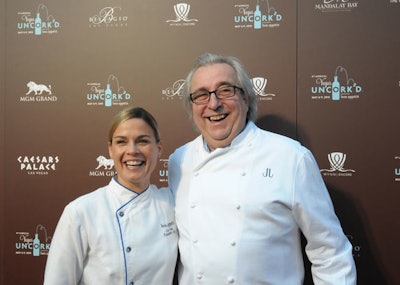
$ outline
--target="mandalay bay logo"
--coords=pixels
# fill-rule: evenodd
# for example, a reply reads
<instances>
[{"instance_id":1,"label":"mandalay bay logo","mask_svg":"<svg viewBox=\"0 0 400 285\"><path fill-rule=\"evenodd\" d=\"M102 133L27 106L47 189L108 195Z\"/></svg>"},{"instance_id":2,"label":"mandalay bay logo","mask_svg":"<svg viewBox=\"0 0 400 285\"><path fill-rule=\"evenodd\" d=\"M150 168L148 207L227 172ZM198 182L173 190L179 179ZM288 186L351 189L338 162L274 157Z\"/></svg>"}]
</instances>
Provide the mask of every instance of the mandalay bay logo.
<instances>
[{"instance_id":1,"label":"mandalay bay logo","mask_svg":"<svg viewBox=\"0 0 400 285\"><path fill-rule=\"evenodd\" d=\"M39 36L45 34L51 34L58 33L58 29L60 28L60 23L55 19L53 15L49 14L47 6L43 4L39 4L37 8L36 13L26 12L17 12L19 20L17 23L18 34L29 34Z\"/></svg>"},{"instance_id":2,"label":"mandalay bay logo","mask_svg":"<svg viewBox=\"0 0 400 285\"><path fill-rule=\"evenodd\" d=\"M90 17L89 18L89 28L96 28L103 27L107 28L109 27L113 28L114 27L127 27L128 17L128 16L122 14L122 8L120 7L104 7L96 14Z\"/></svg>"},{"instance_id":3,"label":"mandalay bay logo","mask_svg":"<svg viewBox=\"0 0 400 285\"><path fill-rule=\"evenodd\" d=\"M322 12L350 12L354 9L358 8L358 1L342 0L325 0L321 1L316 1L319 2L315 4L315 10L318 10Z\"/></svg>"},{"instance_id":4,"label":"mandalay bay logo","mask_svg":"<svg viewBox=\"0 0 400 285\"><path fill-rule=\"evenodd\" d=\"M352 176L352 174L356 171L351 169L346 169L344 168L344 164L346 160L346 154L345 154L341 152L333 152L329 154L328 153L328 158L330 165L330 169L321 169L321 174L322 172L324 176Z\"/></svg>"},{"instance_id":5,"label":"mandalay bay logo","mask_svg":"<svg viewBox=\"0 0 400 285\"><path fill-rule=\"evenodd\" d=\"M189 18L189 14L191 6L189 4L185 3L178 3L180 4L175 4L173 7L175 13L175 17L177 17L173 20L167 20L166 22L170 24L170 26L194 26L198 20Z\"/></svg>"},{"instance_id":6,"label":"mandalay bay logo","mask_svg":"<svg viewBox=\"0 0 400 285\"><path fill-rule=\"evenodd\" d=\"M235 28L246 29L250 28L251 29L274 28L279 27L283 19L282 15L276 9L270 5L269 0L257 0L254 10L252 10L254 6L251 7L249 4L236 4L235 7L238 11L239 14L234 16L234 20Z\"/></svg>"},{"instance_id":7,"label":"mandalay bay logo","mask_svg":"<svg viewBox=\"0 0 400 285\"><path fill-rule=\"evenodd\" d=\"M86 95L87 102L87 106L102 106L106 107L117 106L124 106L128 105L132 98L132 95L126 91L124 87L119 84L119 80L116 76L111 74L108 78L106 85L105 83L106 88L102 87L101 83L94 82L86 84L90 90Z\"/></svg>"},{"instance_id":8,"label":"mandalay bay logo","mask_svg":"<svg viewBox=\"0 0 400 285\"><path fill-rule=\"evenodd\" d=\"M275 95L276 94L270 93L266 93L265 89L266 89L267 84L268 80L266 78L260 77L255 77L251 79L251 80L253 87L254 90L259 101L260 100L272 100Z\"/></svg>"},{"instance_id":9,"label":"mandalay bay logo","mask_svg":"<svg viewBox=\"0 0 400 285\"><path fill-rule=\"evenodd\" d=\"M332 101L346 100L359 99L362 92L362 88L354 79L350 77L346 69L342 66L338 66L335 71L333 78L333 81L329 81L328 76L326 75L312 75L311 78L315 81L315 85L311 87L311 99L334 100Z\"/></svg>"}]
</instances>

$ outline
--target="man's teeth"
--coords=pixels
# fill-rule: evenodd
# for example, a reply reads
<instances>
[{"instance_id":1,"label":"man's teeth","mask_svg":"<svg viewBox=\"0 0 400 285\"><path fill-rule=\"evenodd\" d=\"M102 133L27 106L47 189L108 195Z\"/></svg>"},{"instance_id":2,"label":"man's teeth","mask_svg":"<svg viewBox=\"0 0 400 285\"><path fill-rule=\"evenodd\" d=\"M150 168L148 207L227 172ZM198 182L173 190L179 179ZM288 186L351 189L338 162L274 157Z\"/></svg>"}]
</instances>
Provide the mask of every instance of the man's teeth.
<instances>
[{"instance_id":1,"label":"man's teeth","mask_svg":"<svg viewBox=\"0 0 400 285\"><path fill-rule=\"evenodd\" d=\"M142 161L128 161L124 163L128 166L138 166L142 164L144 162Z\"/></svg>"},{"instance_id":2,"label":"man's teeth","mask_svg":"<svg viewBox=\"0 0 400 285\"><path fill-rule=\"evenodd\" d=\"M213 116L209 117L209 120L212 121L218 121L223 119L227 116L224 114L220 114L222 115Z\"/></svg>"}]
</instances>

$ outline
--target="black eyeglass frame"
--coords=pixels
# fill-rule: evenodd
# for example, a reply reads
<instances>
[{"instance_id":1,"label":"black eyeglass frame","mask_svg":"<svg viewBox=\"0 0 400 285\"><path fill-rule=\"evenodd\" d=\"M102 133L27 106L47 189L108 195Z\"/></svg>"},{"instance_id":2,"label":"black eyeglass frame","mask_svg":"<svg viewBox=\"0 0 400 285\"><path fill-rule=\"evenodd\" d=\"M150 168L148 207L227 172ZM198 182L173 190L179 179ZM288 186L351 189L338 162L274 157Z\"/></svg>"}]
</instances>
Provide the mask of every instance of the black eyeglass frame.
<instances>
[{"instance_id":1,"label":"black eyeglass frame","mask_svg":"<svg viewBox=\"0 0 400 285\"><path fill-rule=\"evenodd\" d=\"M208 99L204 101L200 102L195 102L195 101L192 96L200 91L196 91L194 92L189 94L189 95L191 102L192 102L197 105L202 105L206 104L210 101L211 95L212 94L214 93L217 99L222 100L224 100L232 97L236 95L236 91L237 89L241 92L243 93L244 91L242 88L234 85L223 85L225 86L221 86L214 90L213 91L203 90L200 92L208 93ZM231 87L233 88L233 92L231 96L222 98L219 97L217 93L218 91L223 89L224 88L229 88Z\"/></svg>"}]
</instances>

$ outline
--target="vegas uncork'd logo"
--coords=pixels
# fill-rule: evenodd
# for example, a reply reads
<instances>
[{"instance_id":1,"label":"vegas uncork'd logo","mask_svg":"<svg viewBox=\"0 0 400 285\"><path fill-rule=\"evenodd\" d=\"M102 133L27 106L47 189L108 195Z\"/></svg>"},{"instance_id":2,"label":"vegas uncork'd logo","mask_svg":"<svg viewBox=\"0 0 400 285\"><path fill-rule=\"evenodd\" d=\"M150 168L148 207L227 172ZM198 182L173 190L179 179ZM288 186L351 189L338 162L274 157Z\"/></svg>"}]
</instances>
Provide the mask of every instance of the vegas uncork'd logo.
<instances>
[{"instance_id":1,"label":"vegas uncork'd logo","mask_svg":"<svg viewBox=\"0 0 400 285\"><path fill-rule=\"evenodd\" d=\"M43 4L39 4L35 12L18 12L17 33L20 34L29 34L39 36L45 34L51 34L58 33L58 29L60 28L60 23L56 20L54 16L49 13L47 6Z\"/></svg>"},{"instance_id":2,"label":"vegas uncork'd logo","mask_svg":"<svg viewBox=\"0 0 400 285\"><path fill-rule=\"evenodd\" d=\"M120 85L118 78L114 75L110 74L105 86L100 83L95 82L87 83L89 90L87 94L86 93L87 106L102 106L106 107L117 106L127 106L132 99L131 93L127 92L124 87Z\"/></svg>"},{"instance_id":3,"label":"vegas uncork'd logo","mask_svg":"<svg viewBox=\"0 0 400 285\"><path fill-rule=\"evenodd\" d=\"M122 8L120 7L104 7L96 14L90 17L89 18L89 26L90 28L94 28L105 27L103 28L127 27L128 21L128 16L123 14L122 12Z\"/></svg>"},{"instance_id":4,"label":"vegas uncork'd logo","mask_svg":"<svg viewBox=\"0 0 400 285\"><path fill-rule=\"evenodd\" d=\"M233 7L237 8L238 14L234 15L234 20L235 28L246 29L248 28L253 29L274 28L279 27L284 17L271 5L269 0L257 0L256 4L237 4Z\"/></svg>"},{"instance_id":5,"label":"vegas uncork'd logo","mask_svg":"<svg viewBox=\"0 0 400 285\"><path fill-rule=\"evenodd\" d=\"M335 71L333 78L326 75L313 75L310 77L314 80L314 84L311 88L311 98L319 100L334 100L332 101L346 100L359 99L363 89L353 78L349 77L348 71L343 66L338 66Z\"/></svg>"},{"instance_id":6,"label":"vegas uncork'd logo","mask_svg":"<svg viewBox=\"0 0 400 285\"><path fill-rule=\"evenodd\" d=\"M30 255L36 257L43 255L48 255L50 247L52 237L47 235L47 230L43 225L39 224L36 227L34 234L24 231L20 231L16 232L17 240L15 243L15 250L16 248L15 255Z\"/></svg>"}]
</instances>

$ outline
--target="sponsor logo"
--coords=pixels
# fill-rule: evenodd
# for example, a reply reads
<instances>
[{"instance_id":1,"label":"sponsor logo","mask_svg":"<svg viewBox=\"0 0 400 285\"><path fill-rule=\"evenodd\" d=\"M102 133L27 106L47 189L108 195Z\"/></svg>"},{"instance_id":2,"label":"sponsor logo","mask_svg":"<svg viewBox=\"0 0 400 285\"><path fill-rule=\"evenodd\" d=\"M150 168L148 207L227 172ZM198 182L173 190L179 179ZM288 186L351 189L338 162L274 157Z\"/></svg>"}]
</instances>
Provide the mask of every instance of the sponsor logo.
<instances>
[{"instance_id":1,"label":"sponsor logo","mask_svg":"<svg viewBox=\"0 0 400 285\"><path fill-rule=\"evenodd\" d=\"M120 7L104 7L96 14L90 17L89 18L89 27L92 28L107 28L112 27L110 28L121 27L127 27L128 25L128 16L122 14L122 8Z\"/></svg>"},{"instance_id":2,"label":"sponsor logo","mask_svg":"<svg viewBox=\"0 0 400 285\"><path fill-rule=\"evenodd\" d=\"M243 4L237 4L233 7L237 8L238 14L234 15L234 27L241 29L257 29L255 30L266 28L275 28L279 27L283 19L283 17L274 7L270 5L270 1L266 0L265 1L257 1L257 5Z\"/></svg>"},{"instance_id":3,"label":"sponsor logo","mask_svg":"<svg viewBox=\"0 0 400 285\"><path fill-rule=\"evenodd\" d=\"M160 159L159 162L159 182L162 183L167 183L168 181L168 159Z\"/></svg>"},{"instance_id":4,"label":"sponsor logo","mask_svg":"<svg viewBox=\"0 0 400 285\"><path fill-rule=\"evenodd\" d=\"M29 175L47 175L52 172L55 172L57 164L60 162L59 156L54 156L48 155L50 156L30 155L22 155L17 158L17 162L19 163L21 172L24 172Z\"/></svg>"},{"instance_id":5,"label":"sponsor logo","mask_svg":"<svg viewBox=\"0 0 400 285\"><path fill-rule=\"evenodd\" d=\"M265 89L266 89L267 84L268 80L265 78L261 77L255 77L251 79L252 84L257 97L260 100L272 100L276 95L272 93L266 93Z\"/></svg>"},{"instance_id":6,"label":"sponsor logo","mask_svg":"<svg viewBox=\"0 0 400 285\"><path fill-rule=\"evenodd\" d=\"M97 163L97 167L93 170L89 171L89 176L98 177L111 177L115 175L117 171L113 170L114 165L114 161L102 155L99 155L96 159Z\"/></svg>"},{"instance_id":7,"label":"sponsor logo","mask_svg":"<svg viewBox=\"0 0 400 285\"><path fill-rule=\"evenodd\" d=\"M197 19L193 19L189 18L189 14L191 6L189 4L185 3L178 3L180 4L175 4L173 7L175 14L175 19L165 21L171 26L194 26L198 21Z\"/></svg>"},{"instance_id":8,"label":"sponsor logo","mask_svg":"<svg viewBox=\"0 0 400 285\"><path fill-rule=\"evenodd\" d=\"M17 34L29 34L38 36L46 34L51 34L58 33L58 29L60 28L60 23L55 19L53 15L49 14L47 6L43 4L39 4L36 13L26 12L17 12L19 20L17 23Z\"/></svg>"},{"instance_id":9,"label":"sponsor logo","mask_svg":"<svg viewBox=\"0 0 400 285\"><path fill-rule=\"evenodd\" d=\"M328 159L330 164L330 168L328 169L321 169L321 174L322 172L324 176L352 176L352 175L355 171L356 170L349 169L345 169L344 166L347 157L345 153L339 152L333 152L329 154L328 155Z\"/></svg>"},{"instance_id":10,"label":"sponsor logo","mask_svg":"<svg viewBox=\"0 0 400 285\"><path fill-rule=\"evenodd\" d=\"M332 100L334 101L359 99L363 89L354 79L350 77L346 69L342 66L338 66L335 71L332 81L329 81L329 77L326 75L312 75L311 78L315 81L315 85L311 86L311 98L318 100Z\"/></svg>"},{"instance_id":11,"label":"sponsor logo","mask_svg":"<svg viewBox=\"0 0 400 285\"><path fill-rule=\"evenodd\" d=\"M315 5L315 10L317 10L323 12L350 12L355 9L358 8L358 1L342 0L324 0L322 1L318 1Z\"/></svg>"},{"instance_id":12,"label":"sponsor logo","mask_svg":"<svg viewBox=\"0 0 400 285\"><path fill-rule=\"evenodd\" d=\"M30 255L36 257L43 255L48 255L50 247L51 239L47 234L46 228L40 224L36 226L36 230L34 234L24 231L20 231L16 232L17 240L15 244L15 248L16 250L15 255Z\"/></svg>"},{"instance_id":13,"label":"sponsor logo","mask_svg":"<svg viewBox=\"0 0 400 285\"><path fill-rule=\"evenodd\" d=\"M394 171L395 179L394 177L395 182L400 182L400 167L396 167L395 166ZM397 161L395 162L400 162L400 156L396 156L393 158ZM398 163L399 164L400 166L400 163Z\"/></svg>"},{"instance_id":14,"label":"sponsor logo","mask_svg":"<svg viewBox=\"0 0 400 285\"><path fill-rule=\"evenodd\" d=\"M27 88L27 93L23 96L20 97L20 102L55 102L57 101L57 97L52 93L52 86L50 85L46 85L41 83L37 83L33 81L30 81L26 84Z\"/></svg>"},{"instance_id":15,"label":"sponsor logo","mask_svg":"<svg viewBox=\"0 0 400 285\"><path fill-rule=\"evenodd\" d=\"M132 99L131 93L127 92L124 87L120 85L117 77L113 74L109 75L107 83L105 84L106 88L102 87L101 83L94 82L90 83L87 83L88 88L91 90L86 94L87 106L101 106L105 107L118 106L127 106Z\"/></svg>"},{"instance_id":16,"label":"sponsor logo","mask_svg":"<svg viewBox=\"0 0 400 285\"><path fill-rule=\"evenodd\" d=\"M179 79L172 84L172 86L166 88L161 91L163 101L164 100L168 100L179 99L181 100L183 96L183 88L185 81L184 79Z\"/></svg>"}]
</instances>

